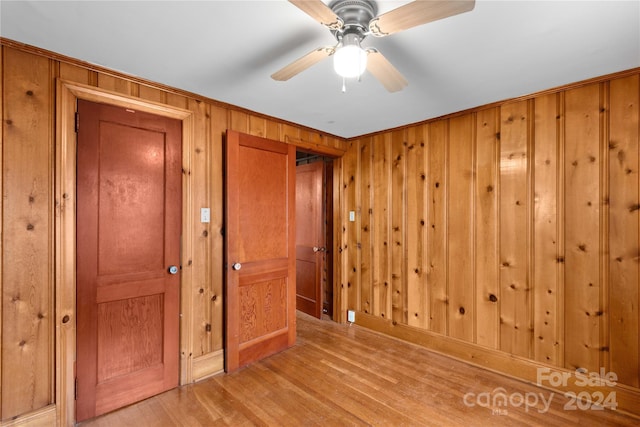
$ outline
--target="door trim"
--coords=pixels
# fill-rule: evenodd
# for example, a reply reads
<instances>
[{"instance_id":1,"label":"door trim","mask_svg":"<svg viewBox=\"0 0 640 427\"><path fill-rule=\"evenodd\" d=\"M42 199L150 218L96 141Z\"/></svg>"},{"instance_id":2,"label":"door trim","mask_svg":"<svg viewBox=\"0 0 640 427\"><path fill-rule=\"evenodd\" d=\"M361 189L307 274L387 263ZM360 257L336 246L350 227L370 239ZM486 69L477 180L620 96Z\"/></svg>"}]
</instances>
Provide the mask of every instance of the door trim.
<instances>
[{"instance_id":1,"label":"door trim","mask_svg":"<svg viewBox=\"0 0 640 427\"><path fill-rule=\"evenodd\" d=\"M191 169L191 156L194 140L194 123L193 112L179 108L126 96L97 88L58 79L56 83L55 186L55 257L53 261L55 268L55 307L56 317L55 382L57 417L58 425L75 425L75 399L76 311L76 150L75 114L78 99L134 109L182 121L182 168L187 171ZM189 354L193 340L190 327L193 315L189 291L192 287L191 269L182 269L180 288L180 381L181 385L191 382L193 378L192 358L184 356ZM182 174L182 246L181 263L186 266L193 253L193 238L194 224L192 212L192 184L189 174Z\"/></svg>"},{"instance_id":2,"label":"door trim","mask_svg":"<svg viewBox=\"0 0 640 427\"><path fill-rule=\"evenodd\" d=\"M319 228L313 227L316 234L316 238L312 245L327 248L324 253L313 252L315 285L314 293L315 301L313 313L309 313L306 308L303 311L297 303L308 304L309 298L298 294L299 284L296 270L296 309L304 312L317 318L322 319L324 298L323 270L326 262L327 254L331 252L332 248L327 246L326 225L326 208L325 204L326 194L324 182L326 175L326 168L324 159L321 158L311 162L295 166L296 174L296 216L298 212L297 200L298 194L299 172L301 169L305 173L313 174L314 180L311 185L315 194L311 198L315 206L315 211L310 215L306 214L307 218L314 216L310 219L314 226L319 226ZM300 228L300 224L296 223L296 262L304 257L308 257L308 251L302 250L303 255L298 256L298 243L297 238ZM320 173L320 183L317 182L317 178L318 168ZM316 204L318 198L320 198L320 204ZM305 262L312 262L307 259ZM298 269L298 263L295 269Z\"/></svg>"}]
</instances>

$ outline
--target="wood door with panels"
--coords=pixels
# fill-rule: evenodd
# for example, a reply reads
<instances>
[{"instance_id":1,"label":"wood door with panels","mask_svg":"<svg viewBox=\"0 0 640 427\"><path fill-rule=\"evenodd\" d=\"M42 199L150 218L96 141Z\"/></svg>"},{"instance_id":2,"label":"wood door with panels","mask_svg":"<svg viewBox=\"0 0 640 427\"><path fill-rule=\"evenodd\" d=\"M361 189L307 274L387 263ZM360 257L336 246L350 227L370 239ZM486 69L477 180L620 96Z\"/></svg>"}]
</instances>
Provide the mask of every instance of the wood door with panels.
<instances>
[{"instance_id":1,"label":"wood door with panels","mask_svg":"<svg viewBox=\"0 0 640 427\"><path fill-rule=\"evenodd\" d=\"M226 307L225 368L228 372L292 346L295 342L295 294L296 290L295 229L295 146L233 131L227 131L226 146L226 170L225 297Z\"/></svg>"},{"instance_id":2,"label":"wood door with panels","mask_svg":"<svg viewBox=\"0 0 640 427\"><path fill-rule=\"evenodd\" d=\"M119 107L78 100L77 169L77 356L77 385L76 420L82 421L178 386L179 376L179 315L181 204L182 169L181 162L182 126L181 121Z\"/></svg>"},{"instance_id":3,"label":"wood door with panels","mask_svg":"<svg viewBox=\"0 0 640 427\"><path fill-rule=\"evenodd\" d=\"M296 306L298 310L318 318L322 316L323 302L323 272L325 265L326 252L324 218L324 202L323 181L325 170L323 160L296 166Z\"/></svg>"}]
</instances>

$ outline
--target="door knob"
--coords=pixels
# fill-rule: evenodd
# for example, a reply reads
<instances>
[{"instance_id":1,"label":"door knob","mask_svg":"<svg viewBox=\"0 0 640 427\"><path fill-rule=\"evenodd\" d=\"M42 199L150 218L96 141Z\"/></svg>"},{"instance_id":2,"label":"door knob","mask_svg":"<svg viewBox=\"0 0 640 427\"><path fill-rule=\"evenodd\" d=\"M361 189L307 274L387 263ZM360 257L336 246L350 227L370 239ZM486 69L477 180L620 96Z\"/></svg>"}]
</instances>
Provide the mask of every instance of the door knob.
<instances>
[{"instance_id":1,"label":"door knob","mask_svg":"<svg viewBox=\"0 0 640 427\"><path fill-rule=\"evenodd\" d=\"M315 247L314 245L313 250L314 254L316 252L326 252L326 248L324 247Z\"/></svg>"},{"instance_id":2,"label":"door knob","mask_svg":"<svg viewBox=\"0 0 640 427\"><path fill-rule=\"evenodd\" d=\"M233 264L232 265L232 269L236 271L240 270L242 266L241 263L235 263Z\"/></svg>"},{"instance_id":3,"label":"door knob","mask_svg":"<svg viewBox=\"0 0 640 427\"><path fill-rule=\"evenodd\" d=\"M174 265L173 265L168 268L168 272L173 275L177 274L178 272L178 267Z\"/></svg>"}]
</instances>

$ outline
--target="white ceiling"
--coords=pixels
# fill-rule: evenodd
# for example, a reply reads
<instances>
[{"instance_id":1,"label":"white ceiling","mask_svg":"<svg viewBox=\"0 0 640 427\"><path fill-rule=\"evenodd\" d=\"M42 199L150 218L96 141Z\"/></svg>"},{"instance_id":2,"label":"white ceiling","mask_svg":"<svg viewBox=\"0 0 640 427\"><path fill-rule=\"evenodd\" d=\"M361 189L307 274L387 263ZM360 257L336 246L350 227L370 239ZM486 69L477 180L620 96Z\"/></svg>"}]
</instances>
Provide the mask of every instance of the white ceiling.
<instances>
[{"instance_id":1,"label":"white ceiling","mask_svg":"<svg viewBox=\"0 0 640 427\"><path fill-rule=\"evenodd\" d=\"M341 92L341 79L333 72L331 58L327 59L286 82L273 81L269 75L317 47L335 45L335 40L329 31L287 1L2 1L0 5L0 36L49 50L319 130L343 137L352 137L416 122L458 111L602 75L640 66L640 1L501 1L477 0L473 11L421 26L383 38L368 37L362 45L377 47L410 82L402 92L389 93L367 71L360 82L348 82L346 94ZM408 1L378 1L380 13L392 9Z\"/></svg>"}]
</instances>

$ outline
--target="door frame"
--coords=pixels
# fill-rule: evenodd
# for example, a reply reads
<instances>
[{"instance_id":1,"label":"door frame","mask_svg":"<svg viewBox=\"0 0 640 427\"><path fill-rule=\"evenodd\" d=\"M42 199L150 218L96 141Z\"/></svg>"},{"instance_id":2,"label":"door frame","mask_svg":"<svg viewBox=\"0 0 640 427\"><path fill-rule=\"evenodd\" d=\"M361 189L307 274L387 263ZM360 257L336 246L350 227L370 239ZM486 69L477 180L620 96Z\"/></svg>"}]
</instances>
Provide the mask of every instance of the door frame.
<instances>
[{"instance_id":1,"label":"door frame","mask_svg":"<svg viewBox=\"0 0 640 427\"><path fill-rule=\"evenodd\" d=\"M314 168L320 165L321 180L318 193L321 198L320 207L316 206L317 211L312 219L314 223L321 223L320 230L315 230L324 243L318 246L327 247L326 212L325 202L327 197L326 184L326 167L324 163L324 159L321 157L314 161L301 164L297 163L298 159L296 159L296 216L298 212L297 200L298 194L298 174L299 168L313 166ZM318 254L314 252L315 265L316 265L314 273L315 277L315 304L316 308L313 317L322 318L324 301L324 295L325 287L322 282L323 278L322 270L325 266L327 258L327 253L330 253L332 248L330 246L324 254L325 262L318 261L318 255L323 255L322 253ZM298 246L297 238L300 228L296 221L296 262L298 259L297 245ZM296 272L296 309L299 310L298 305L298 277ZM311 185L315 185L317 191L317 181ZM318 244L317 239L314 245ZM317 274L320 268L320 274ZM311 171L315 173L315 169Z\"/></svg>"},{"instance_id":2,"label":"door frame","mask_svg":"<svg viewBox=\"0 0 640 427\"><path fill-rule=\"evenodd\" d=\"M75 425L75 415L76 300L76 106L79 99L142 111L182 121L182 170L191 170L191 157L194 141L194 119L191 111L120 94L90 86L79 84L58 79L56 83L55 146L55 243L55 257L52 261L55 267L55 378L56 405L58 425ZM183 356L189 353L193 338L189 333L193 315L190 305L189 291L192 286L191 269L182 269L180 284L180 349L179 385L191 382L193 376L189 358ZM192 184L190 176L182 174L182 190L181 265L186 265L193 252L193 233L195 225L192 216Z\"/></svg>"},{"instance_id":3,"label":"door frame","mask_svg":"<svg viewBox=\"0 0 640 427\"><path fill-rule=\"evenodd\" d=\"M331 319L338 323L346 323L346 311L338 308L346 298L341 294L347 290L341 284L342 261L338 255L342 252L342 230L335 224L341 224L342 207L340 194L342 178L342 155L338 155L333 152L313 148L309 149L303 146L298 146L297 151L321 157L325 164L324 179L326 185L323 184L323 196L326 202L322 212L325 217L325 246L328 250L327 270L327 281L331 282L327 288L331 288L332 292L331 309L332 307ZM326 287L322 286L322 299L321 313L323 313L325 292Z\"/></svg>"}]
</instances>

